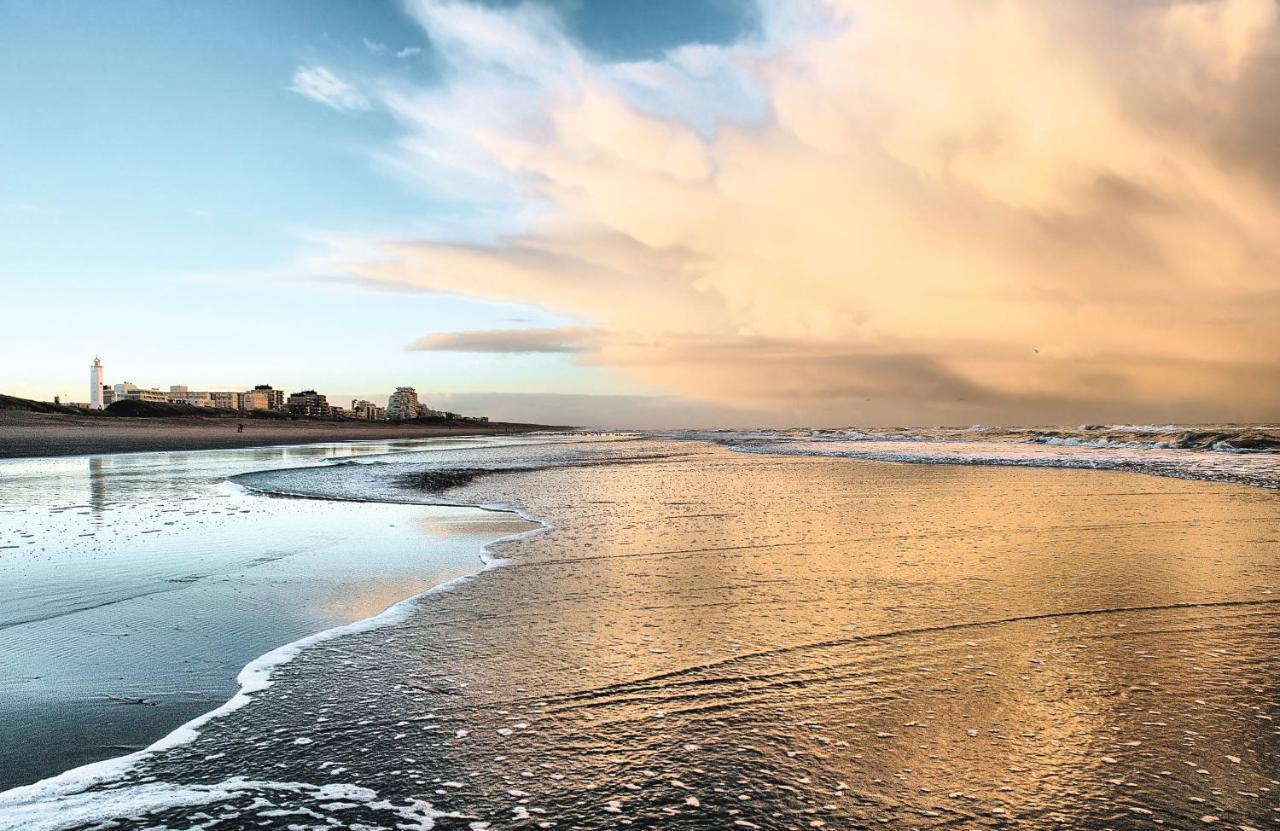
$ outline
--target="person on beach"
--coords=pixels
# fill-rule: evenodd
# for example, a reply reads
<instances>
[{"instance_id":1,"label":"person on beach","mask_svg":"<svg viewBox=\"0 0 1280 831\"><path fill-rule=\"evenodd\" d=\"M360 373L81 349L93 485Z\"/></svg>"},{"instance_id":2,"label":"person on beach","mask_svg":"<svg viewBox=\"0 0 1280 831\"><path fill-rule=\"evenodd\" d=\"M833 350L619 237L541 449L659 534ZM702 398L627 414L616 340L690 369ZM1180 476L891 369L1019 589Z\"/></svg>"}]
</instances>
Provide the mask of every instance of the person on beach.
<instances>
[{"instance_id":1,"label":"person on beach","mask_svg":"<svg viewBox=\"0 0 1280 831\"><path fill-rule=\"evenodd\" d=\"M238 423L237 428L237 433L243 433L244 429L244 424L242 423Z\"/></svg>"}]
</instances>

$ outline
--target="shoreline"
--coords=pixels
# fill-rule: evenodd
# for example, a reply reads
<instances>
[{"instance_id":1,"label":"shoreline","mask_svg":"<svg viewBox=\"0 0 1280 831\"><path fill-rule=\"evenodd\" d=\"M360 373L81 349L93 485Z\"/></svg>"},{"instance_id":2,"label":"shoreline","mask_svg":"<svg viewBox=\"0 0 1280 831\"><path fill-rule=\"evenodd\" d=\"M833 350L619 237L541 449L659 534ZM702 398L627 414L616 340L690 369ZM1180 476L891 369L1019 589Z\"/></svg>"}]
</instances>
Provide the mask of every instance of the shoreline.
<instances>
[{"instance_id":1,"label":"shoreline","mask_svg":"<svg viewBox=\"0 0 1280 831\"><path fill-rule=\"evenodd\" d=\"M314 632L271 649L246 663L235 675L236 692L219 705L173 728L141 749L76 766L33 782L0 791L0 831L22 828L31 817L17 816L21 824L10 825L11 816L6 812L19 810L25 805L72 798L93 786L122 777L138 763L156 753L193 742L208 723L251 704L255 694L272 687L274 671L292 661L306 648L338 638L394 625L410 617L424 598L454 590L491 571L509 566L513 560L492 554L491 546L542 535L555 529L551 523L530 514L519 506L502 503L476 504L440 502L441 507L469 508L477 511L509 513L538 527L496 538L480 547L478 554L481 567L473 572L448 579L397 601L374 615ZM307 498L339 502L366 501L295 495L245 486L228 479L237 488L266 497ZM414 502L409 504L431 507L438 503ZM378 505L382 500L367 500ZM75 805L64 805L74 811Z\"/></svg>"},{"instance_id":2,"label":"shoreline","mask_svg":"<svg viewBox=\"0 0 1280 831\"><path fill-rule=\"evenodd\" d=\"M802 762L814 801L839 783L855 797L847 806L824 808L843 826L912 827L922 810L952 809L908 781L890 795L903 806L884 814L884 782L908 760L940 758L930 777L977 771L953 797L959 813L983 804L1034 820L1037 806L998 800L1044 752L1043 724L1062 725L1054 766L1078 768L1086 782L1146 769L1149 754L1178 759L1181 722L1136 722L1144 707L1175 712L1195 695L1196 754L1224 760L1204 765L1241 795L1185 806L1192 774L1138 797L1155 815L1180 820L1206 809L1233 825L1254 825L1267 807L1247 801L1266 776L1264 747L1245 746L1229 718L1240 706L1234 690L1218 683L1232 665L1188 675L1183 656L1213 646L1249 672L1239 685L1265 705L1265 654L1274 613L1234 609L1272 603L1267 532L1242 523L1277 520L1272 502L1240 497L1240 487L1151 477L1146 488L1071 471L948 469L816 457L766 466L713 446L699 458L670 453L659 466L627 465L622 483L611 466L550 466L520 477L463 485L452 504L538 516L540 527L485 544L487 578L459 592L477 573L414 595L437 594L439 603L398 602L364 622L371 628L403 608L409 623L384 631L335 630L353 641L313 661L309 635L251 661L242 672L253 707L188 723L200 733L190 750L112 757L124 770L75 769L0 795L0 829L82 827L111 818L131 827L174 824L201 809L242 817L269 798L272 811L328 813L342 819L414 809L452 829L532 811L595 828L671 807L693 824L734 815L762 826L777 815L738 800L742 759L732 750L762 734L782 737L749 786L794 785L793 751L819 751ZM565 765L566 776L519 774L565 757L593 764L575 751L583 739L622 752L662 756L664 768L642 755L643 781L608 757L584 773ZM1061 684L1084 676L1086 692L1050 701L1050 711L1004 705ZM1114 810L1084 798L1061 809L1091 827ZM1114 719L1126 729L1110 748L1094 745L1096 718ZM1066 548L1097 557L1099 577L1083 585ZM1096 659L1130 656L1143 657L1139 679ZM1132 523L1135 510L1178 512L1179 522ZM888 604L883 594L889 577L921 602ZM618 502L566 499L566 494L598 494L609 484ZM498 541L558 532L510 550L495 550ZM1150 567L1171 549L1180 553L1177 570ZM835 579L853 596L825 600ZM903 510L912 510L911 536L900 538ZM812 738L794 738L796 723L813 725ZM600 782L619 797L601 806ZM323 683L339 665L346 684ZM830 499L860 510L832 513ZM363 796L335 802L336 788ZM271 690L249 689L266 675Z\"/></svg>"},{"instance_id":3,"label":"shoreline","mask_svg":"<svg viewBox=\"0 0 1280 831\"><path fill-rule=\"evenodd\" d=\"M137 417L85 416L0 409L0 458L33 458L125 453L230 449L353 441L382 440L462 436L516 434L561 429L554 426L503 422L470 422L442 424L303 420L189 416L147 418ZM237 424L244 424L244 433L236 432Z\"/></svg>"}]
</instances>

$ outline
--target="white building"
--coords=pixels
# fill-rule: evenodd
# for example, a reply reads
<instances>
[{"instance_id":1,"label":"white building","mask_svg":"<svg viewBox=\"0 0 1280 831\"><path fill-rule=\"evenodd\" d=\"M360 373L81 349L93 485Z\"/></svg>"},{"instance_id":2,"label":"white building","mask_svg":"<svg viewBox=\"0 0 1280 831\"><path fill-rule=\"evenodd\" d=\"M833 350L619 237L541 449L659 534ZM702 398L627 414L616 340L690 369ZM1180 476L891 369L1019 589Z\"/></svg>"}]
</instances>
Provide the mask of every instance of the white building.
<instances>
[{"instance_id":1,"label":"white building","mask_svg":"<svg viewBox=\"0 0 1280 831\"><path fill-rule=\"evenodd\" d=\"M125 381L114 385L113 401L133 400L154 403L169 403L169 399L166 393L154 388L148 389L140 388L131 382Z\"/></svg>"},{"instance_id":2,"label":"white building","mask_svg":"<svg viewBox=\"0 0 1280 831\"><path fill-rule=\"evenodd\" d=\"M186 385L175 385L170 387L167 398L170 403L178 404L195 407L210 407L214 406L211 393L204 391L190 391Z\"/></svg>"},{"instance_id":3,"label":"white building","mask_svg":"<svg viewBox=\"0 0 1280 831\"><path fill-rule=\"evenodd\" d=\"M413 419L419 417L419 400L415 389L411 387L399 387L390 395L386 411L386 419L394 421Z\"/></svg>"},{"instance_id":4,"label":"white building","mask_svg":"<svg viewBox=\"0 0 1280 831\"><path fill-rule=\"evenodd\" d=\"M361 399L352 399L349 413L351 418L373 421L379 421L386 420L386 412L385 408L380 407L369 401Z\"/></svg>"},{"instance_id":5,"label":"white building","mask_svg":"<svg viewBox=\"0 0 1280 831\"><path fill-rule=\"evenodd\" d=\"M104 369L98 356L95 356L90 369L90 394L89 403L90 409L99 410L104 409L104 388L103 375Z\"/></svg>"},{"instance_id":6,"label":"white building","mask_svg":"<svg viewBox=\"0 0 1280 831\"><path fill-rule=\"evenodd\" d=\"M167 398L170 403L196 407L210 407L214 406L211 393L204 391L192 391L185 385L171 385L167 394Z\"/></svg>"}]
</instances>

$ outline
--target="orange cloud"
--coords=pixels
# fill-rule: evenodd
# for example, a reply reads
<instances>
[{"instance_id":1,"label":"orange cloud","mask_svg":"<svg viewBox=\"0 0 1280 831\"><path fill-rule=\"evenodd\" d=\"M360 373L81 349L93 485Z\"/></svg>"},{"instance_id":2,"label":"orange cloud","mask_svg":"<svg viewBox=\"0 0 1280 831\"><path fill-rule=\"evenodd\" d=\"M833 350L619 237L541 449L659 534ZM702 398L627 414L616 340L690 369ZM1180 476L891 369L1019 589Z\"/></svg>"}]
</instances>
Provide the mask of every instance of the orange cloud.
<instances>
[{"instance_id":1,"label":"orange cloud","mask_svg":"<svg viewBox=\"0 0 1280 831\"><path fill-rule=\"evenodd\" d=\"M1280 24L1275 0L1115 3L1098 0L940 0L925 7L896 0L836 0L763 5L763 34L738 45L679 51L650 64L603 64L578 51L552 18L526 6L510 12L422 0L414 7L450 68L438 88L389 94L387 102L409 127L398 163L424 176L462 172L535 210L524 231L489 243L402 242L387 246L394 259L353 265L368 280L538 305L588 321L594 334L580 359L699 400L739 405L809 422L1054 421L1082 418L1271 419L1280 415L1280 104ZM714 125L689 114L714 114Z\"/></svg>"}]
</instances>

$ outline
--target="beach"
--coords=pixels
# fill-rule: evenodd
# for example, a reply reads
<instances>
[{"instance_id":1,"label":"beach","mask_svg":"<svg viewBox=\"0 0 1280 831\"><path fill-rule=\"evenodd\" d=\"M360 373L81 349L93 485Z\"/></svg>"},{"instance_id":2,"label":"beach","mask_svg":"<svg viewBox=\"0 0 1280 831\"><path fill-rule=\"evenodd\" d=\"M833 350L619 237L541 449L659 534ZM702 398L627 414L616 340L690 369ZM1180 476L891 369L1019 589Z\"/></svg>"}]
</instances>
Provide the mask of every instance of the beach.
<instances>
[{"instance_id":1,"label":"beach","mask_svg":"<svg viewBox=\"0 0 1280 831\"><path fill-rule=\"evenodd\" d=\"M369 504L354 513L334 511L326 501L264 498L228 482L226 477L247 471L371 460L389 452L411 453L521 440L445 438L225 450L178 451L0 461L0 486L7 496L0 505L0 790L142 747L232 697L240 668L265 652L318 631L366 619L405 598L483 568L486 543L537 526L507 515L464 508Z\"/></svg>"},{"instance_id":2,"label":"beach","mask_svg":"<svg viewBox=\"0 0 1280 831\"><path fill-rule=\"evenodd\" d=\"M546 428L535 425L496 422L408 423L252 418L186 416L154 418L138 418L40 413L0 409L0 458L29 457L177 450L200 450L342 441L517 433ZM236 432L239 424L244 424L244 432Z\"/></svg>"},{"instance_id":3,"label":"beach","mask_svg":"<svg viewBox=\"0 0 1280 831\"><path fill-rule=\"evenodd\" d=\"M374 463L307 465L231 477L252 494L290 494L359 512L357 501L471 505L535 519L546 529L489 546L493 567L373 626L309 644L258 673L248 701L147 753L0 796L0 828L87 828L112 817L123 827L286 828L297 823L440 828L609 828L624 824L689 828L1000 827L1270 827L1277 820L1280 692L1270 668L1280 642L1280 501L1266 488L1098 470L890 463L861 459L745 453L713 442L632 436L587 439L564 435L542 445L382 456ZM423 471L470 470L466 483L437 494L420 490Z\"/></svg>"}]
</instances>

